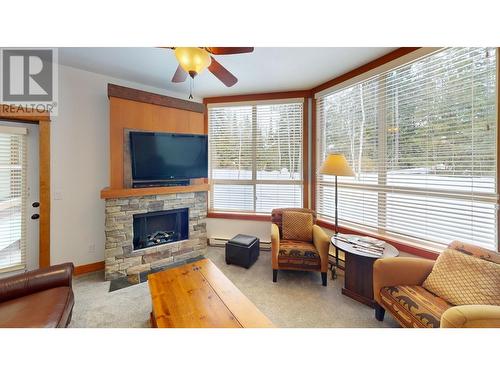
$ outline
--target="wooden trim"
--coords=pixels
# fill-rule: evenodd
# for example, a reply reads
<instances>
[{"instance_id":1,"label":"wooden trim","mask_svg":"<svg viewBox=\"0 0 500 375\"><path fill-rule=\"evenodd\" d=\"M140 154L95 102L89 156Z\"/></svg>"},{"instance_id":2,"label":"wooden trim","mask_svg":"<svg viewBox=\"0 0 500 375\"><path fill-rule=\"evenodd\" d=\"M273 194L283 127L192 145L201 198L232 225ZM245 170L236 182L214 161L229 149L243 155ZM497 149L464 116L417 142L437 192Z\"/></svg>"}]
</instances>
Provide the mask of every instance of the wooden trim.
<instances>
[{"instance_id":1,"label":"wooden trim","mask_svg":"<svg viewBox=\"0 0 500 375\"><path fill-rule=\"evenodd\" d=\"M260 221L271 222L271 215L266 214L244 213L228 212L208 211L207 218L227 219L240 220Z\"/></svg>"},{"instance_id":2,"label":"wooden trim","mask_svg":"<svg viewBox=\"0 0 500 375\"><path fill-rule=\"evenodd\" d=\"M114 97L131 100L139 102L151 104L184 110L193 112L204 113L204 105L200 103L157 94L135 89L112 84L108 84L108 97Z\"/></svg>"},{"instance_id":3,"label":"wooden trim","mask_svg":"<svg viewBox=\"0 0 500 375\"><path fill-rule=\"evenodd\" d=\"M35 112L29 109L22 110L22 106L9 105L0 103L0 120L27 122L38 124L39 128L39 196L40 208L39 231L39 267L46 267L50 266L50 219L51 211L50 188L51 184L50 175L50 116L49 112Z\"/></svg>"},{"instance_id":4,"label":"wooden trim","mask_svg":"<svg viewBox=\"0 0 500 375\"><path fill-rule=\"evenodd\" d=\"M107 187L101 190L100 195L101 199L108 199L128 197L138 196L155 195L160 195L181 193L194 192L205 192L210 189L209 184L192 184L194 185L182 186L154 187L142 188L119 189L115 189Z\"/></svg>"},{"instance_id":5,"label":"wooden trim","mask_svg":"<svg viewBox=\"0 0 500 375\"><path fill-rule=\"evenodd\" d=\"M499 127L500 123L500 94L499 90L500 80L500 46L496 51L497 72L496 77L496 86L497 104L496 108L497 114L497 126L496 133L497 131L496 143L497 157L496 168L496 182L497 204L497 225L496 242L497 250L500 249L500 192L499 180L500 178L500 131Z\"/></svg>"},{"instance_id":6,"label":"wooden trim","mask_svg":"<svg viewBox=\"0 0 500 375\"><path fill-rule=\"evenodd\" d=\"M308 98L312 95L310 90L301 90L299 91L278 92L270 93L262 93L256 94L238 95L228 96L212 97L204 98L203 101L204 105L215 103L221 103L240 102L249 101L272 100L286 99L297 98Z\"/></svg>"},{"instance_id":7,"label":"wooden trim","mask_svg":"<svg viewBox=\"0 0 500 375\"><path fill-rule=\"evenodd\" d=\"M99 261L99 262L88 264L77 266L75 267L73 275L76 276L81 275L92 272L103 270L105 266L105 262L103 261Z\"/></svg>"},{"instance_id":8,"label":"wooden trim","mask_svg":"<svg viewBox=\"0 0 500 375\"><path fill-rule=\"evenodd\" d=\"M50 217L51 207L50 190L51 192L50 183L51 179L50 164L50 121L39 121L39 182L40 186L39 191L40 210L39 227L39 263L40 267L46 267L50 266Z\"/></svg>"},{"instance_id":9,"label":"wooden trim","mask_svg":"<svg viewBox=\"0 0 500 375\"><path fill-rule=\"evenodd\" d=\"M414 51L422 47L401 47L389 53L367 63L344 74L334 78L322 84L311 89L312 94L322 91L359 75L367 72L371 70L403 56Z\"/></svg>"},{"instance_id":10,"label":"wooden trim","mask_svg":"<svg viewBox=\"0 0 500 375\"><path fill-rule=\"evenodd\" d=\"M208 130L209 132L208 125L208 107L207 109L206 104L204 104L205 112L204 111L203 121L203 125L204 133L208 135Z\"/></svg>"},{"instance_id":11,"label":"wooden trim","mask_svg":"<svg viewBox=\"0 0 500 375\"><path fill-rule=\"evenodd\" d=\"M339 225L339 232L347 234L352 234L368 236L376 238L384 241L394 246L399 250L410 254L429 259L435 260L439 256L438 252L431 251L414 245L410 245L401 241L399 241L380 235L376 235L371 233L367 233L349 228L347 228ZM328 221L322 219L318 219L316 223L318 226L334 231L335 229L334 224Z\"/></svg>"},{"instance_id":12,"label":"wooden trim","mask_svg":"<svg viewBox=\"0 0 500 375\"><path fill-rule=\"evenodd\" d=\"M50 121L50 114L45 111L40 112L36 111L31 108L26 108L22 106L3 104L0 103L0 119L4 120L21 121L33 122L36 123L40 121Z\"/></svg>"},{"instance_id":13,"label":"wooden trim","mask_svg":"<svg viewBox=\"0 0 500 375\"><path fill-rule=\"evenodd\" d=\"M316 211L316 172L317 154L316 156L317 148L317 138L316 115L317 109L316 111L317 101L313 96L312 101L312 105L311 110L312 110L311 133L311 140L312 138L311 147L311 208Z\"/></svg>"},{"instance_id":14,"label":"wooden trim","mask_svg":"<svg viewBox=\"0 0 500 375\"><path fill-rule=\"evenodd\" d=\"M309 104L308 98L305 97L303 107L303 151L302 149L303 159L303 208L309 208L309 120L308 112Z\"/></svg>"}]
</instances>

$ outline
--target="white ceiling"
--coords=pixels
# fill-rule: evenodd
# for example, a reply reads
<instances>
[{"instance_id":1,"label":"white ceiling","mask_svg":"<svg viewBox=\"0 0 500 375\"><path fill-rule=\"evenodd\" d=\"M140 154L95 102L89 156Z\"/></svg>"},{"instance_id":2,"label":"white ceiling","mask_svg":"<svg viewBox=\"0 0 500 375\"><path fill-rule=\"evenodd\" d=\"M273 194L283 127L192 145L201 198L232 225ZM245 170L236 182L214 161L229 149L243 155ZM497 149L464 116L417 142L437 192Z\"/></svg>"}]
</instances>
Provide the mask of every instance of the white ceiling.
<instances>
[{"instance_id":1,"label":"white ceiling","mask_svg":"<svg viewBox=\"0 0 500 375\"><path fill-rule=\"evenodd\" d=\"M248 54L217 56L216 59L238 78L239 82L229 89L207 70L201 73L194 81L194 96L201 98L207 97L309 89L390 52L396 48L362 47L347 48L343 47L319 48L306 47L294 48L265 47L255 49L253 53ZM156 48L59 48L59 60L61 64L158 88L188 94L189 88L189 80L183 83L172 83L171 79L177 67L177 63L172 50Z\"/></svg>"}]
</instances>

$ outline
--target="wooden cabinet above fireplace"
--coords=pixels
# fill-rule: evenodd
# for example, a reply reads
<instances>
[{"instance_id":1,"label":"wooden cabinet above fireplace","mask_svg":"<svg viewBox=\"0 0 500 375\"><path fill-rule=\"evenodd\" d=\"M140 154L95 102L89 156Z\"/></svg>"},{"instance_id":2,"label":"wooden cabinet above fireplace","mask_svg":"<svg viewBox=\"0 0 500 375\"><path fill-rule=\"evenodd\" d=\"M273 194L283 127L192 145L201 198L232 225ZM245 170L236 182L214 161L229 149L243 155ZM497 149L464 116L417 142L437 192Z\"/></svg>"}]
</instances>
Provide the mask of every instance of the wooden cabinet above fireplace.
<instances>
[{"instance_id":1,"label":"wooden cabinet above fireplace","mask_svg":"<svg viewBox=\"0 0 500 375\"><path fill-rule=\"evenodd\" d=\"M109 84L108 93L110 108L109 134L110 140L110 172L109 176L110 186L101 190L101 198L106 199L131 196L137 196L185 192L208 191L209 189L206 179L198 179L193 185L183 186L131 188L125 183L125 140L125 130L134 130L188 134L208 134L204 122L204 105L199 103Z\"/></svg>"}]
</instances>

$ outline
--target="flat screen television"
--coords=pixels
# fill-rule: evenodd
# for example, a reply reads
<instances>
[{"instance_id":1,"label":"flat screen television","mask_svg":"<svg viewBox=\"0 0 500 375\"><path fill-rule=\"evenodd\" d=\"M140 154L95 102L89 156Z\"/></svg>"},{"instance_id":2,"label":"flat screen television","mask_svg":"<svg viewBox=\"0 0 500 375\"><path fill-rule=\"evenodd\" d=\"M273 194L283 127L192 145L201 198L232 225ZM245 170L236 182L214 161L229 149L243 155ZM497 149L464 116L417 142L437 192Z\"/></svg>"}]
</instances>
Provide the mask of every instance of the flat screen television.
<instances>
[{"instance_id":1,"label":"flat screen television","mask_svg":"<svg viewBox=\"0 0 500 375\"><path fill-rule=\"evenodd\" d=\"M130 132L131 157L132 167L132 176L134 181L154 181L177 180L185 180L193 178L208 178L208 140L206 135L181 134L152 132Z\"/></svg>"}]
</instances>

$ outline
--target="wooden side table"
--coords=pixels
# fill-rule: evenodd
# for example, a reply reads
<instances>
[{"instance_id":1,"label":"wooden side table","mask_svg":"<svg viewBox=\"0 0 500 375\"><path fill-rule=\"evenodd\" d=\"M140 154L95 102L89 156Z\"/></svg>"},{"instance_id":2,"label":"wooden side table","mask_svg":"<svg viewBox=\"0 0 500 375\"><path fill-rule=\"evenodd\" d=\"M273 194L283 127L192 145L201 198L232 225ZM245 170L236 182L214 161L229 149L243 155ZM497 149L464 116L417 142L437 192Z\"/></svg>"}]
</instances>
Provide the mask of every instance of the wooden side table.
<instances>
[{"instance_id":1,"label":"wooden side table","mask_svg":"<svg viewBox=\"0 0 500 375\"><path fill-rule=\"evenodd\" d=\"M341 293L371 307L375 306L373 291L373 264L377 258L384 258L397 257L400 253L395 247L385 242L382 244L384 251L382 255L379 255L365 252L355 245L351 243L332 237L331 242L334 247L344 252L345 256L345 263L344 278L345 282ZM354 240L354 238L363 236L347 235L342 235L342 238L349 240Z\"/></svg>"}]
</instances>

